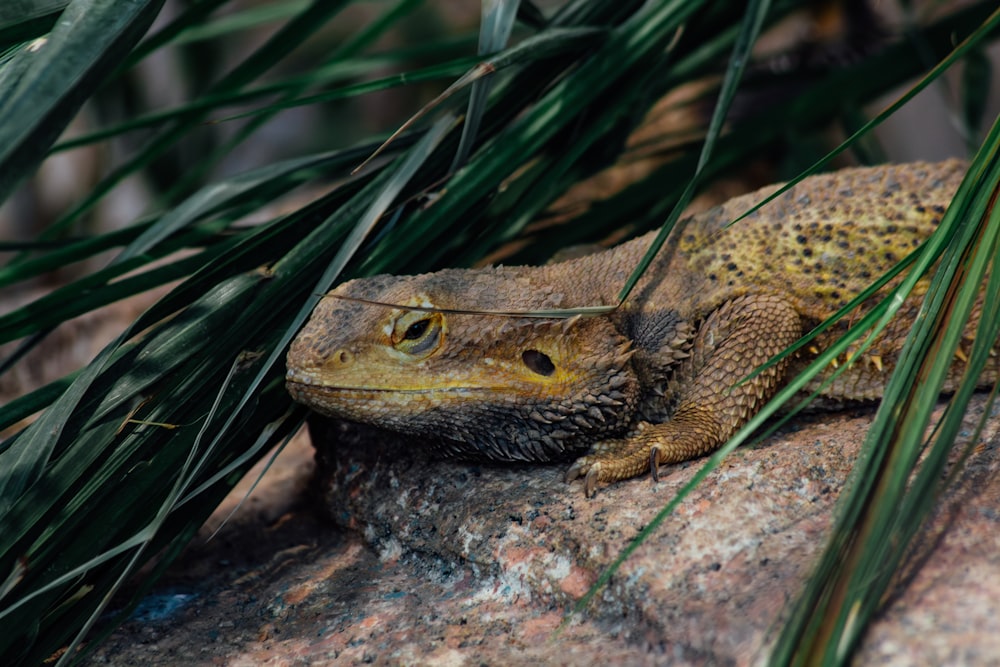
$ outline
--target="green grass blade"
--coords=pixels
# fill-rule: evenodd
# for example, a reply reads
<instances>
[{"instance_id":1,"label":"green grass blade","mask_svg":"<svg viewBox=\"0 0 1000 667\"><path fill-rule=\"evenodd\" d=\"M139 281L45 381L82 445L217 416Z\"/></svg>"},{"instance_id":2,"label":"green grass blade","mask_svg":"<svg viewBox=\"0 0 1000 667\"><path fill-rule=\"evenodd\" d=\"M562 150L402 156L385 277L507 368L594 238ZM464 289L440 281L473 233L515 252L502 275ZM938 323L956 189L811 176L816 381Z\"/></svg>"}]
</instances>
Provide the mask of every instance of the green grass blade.
<instances>
[{"instance_id":1,"label":"green grass blade","mask_svg":"<svg viewBox=\"0 0 1000 667\"><path fill-rule=\"evenodd\" d=\"M924 310L937 311L937 317L920 318L904 348L899 373L894 374L866 442L866 449L884 452L884 465L875 467L857 484L865 490L852 498L837 532L840 542L828 557L836 557L839 565L825 577L824 605L813 612L811 627L817 632L797 647L797 660L820 659L826 664L838 664L856 644L867 619L874 613L893 573L929 504L921 492L936 498L941 489L930 488L926 482L938 479L959 427L955 420L962 417L975 380L950 399L954 407L936 442L938 454L922 464L915 486L907 492L907 482L923 448L924 433L983 276L994 255L1000 215L988 198L1000 189L1000 164L994 159L1000 143L1000 130L988 142L994 155L981 155L970 170L970 178L978 181L970 210L962 210L970 197L970 188L964 185L952 206L967 232L955 239L932 282ZM960 297L955 296L962 284L962 272L967 276ZM909 528L902 531L900 521L905 521ZM973 253L978 260L966 265ZM996 311L984 318L996 320ZM940 302L934 309L929 305L936 299Z\"/></svg>"},{"instance_id":2,"label":"green grass blade","mask_svg":"<svg viewBox=\"0 0 1000 667\"><path fill-rule=\"evenodd\" d=\"M51 409L47 410L37 422L7 450L0 454L0 467L6 474L0 477L0 516L5 516L10 509L21 500L23 492L36 481L53 453L69 419L78 404L122 341L126 340L132 333L131 328L122 334L110 345L79 375ZM203 298L204 308L214 308L221 312L232 312L234 301L239 308L239 302L233 295L247 291L249 278L242 276L220 286ZM193 325L188 330L191 339L183 338L177 349L172 351L179 356L173 358L173 363L201 347L204 343L195 340L201 335ZM6 530L0 539L0 556L10 545L9 541L19 537L18 531ZM113 391L108 400L114 400L117 396Z\"/></svg>"},{"instance_id":3,"label":"green grass blade","mask_svg":"<svg viewBox=\"0 0 1000 667\"><path fill-rule=\"evenodd\" d=\"M478 51L479 56L489 55L505 48L510 37L520 4L519 0L481 0L482 12ZM492 76L485 76L477 79L473 82L460 141L456 154L449 171L456 171L466 162L486 108L486 102L493 83Z\"/></svg>"},{"instance_id":4,"label":"green grass blade","mask_svg":"<svg viewBox=\"0 0 1000 667\"><path fill-rule=\"evenodd\" d=\"M387 76L368 81L341 86L319 93L307 95L297 95L304 88L301 77L238 91L202 96L195 101L172 108L139 116L113 126L62 142L52 149L57 152L91 144L137 130L164 125L193 112L207 112L225 106L245 103L283 93L282 100L269 102L262 108L231 114L218 118L217 123L259 116L262 122L270 119L280 111L313 104L347 99L367 94L422 82L452 79L477 62L476 58L469 57L413 71ZM375 60L358 66L333 67L310 78L309 83L314 84L354 77L363 71L382 68L381 61Z\"/></svg>"},{"instance_id":5,"label":"green grass blade","mask_svg":"<svg viewBox=\"0 0 1000 667\"><path fill-rule=\"evenodd\" d=\"M298 15L212 87L210 92L216 94L240 89L268 70L297 47L343 7L347 0L330 1L316 0L308 9ZM109 192L127 177L152 162L204 119L204 112L192 111L176 119L169 127L162 130L146 143L141 151L109 174L84 199L46 229L43 238L50 238L61 232L81 215L89 210ZM114 0L103 0L117 6ZM0 186L2 186L2 171L0 171Z\"/></svg>"},{"instance_id":6,"label":"green grass blade","mask_svg":"<svg viewBox=\"0 0 1000 667\"><path fill-rule=\"evenodd\" d=\"M448 197L436 202L435 206L415 214L411 220L414 230L420 230L418 237L401 246L391 231L384 242L370 254L360 269L364 274L370 271L365 267L382 263L406 270L404 255L428 251L441 237L446 226L439 221L464 215L485 197L494 192L511 171L511 164L522 164L526 156L536 153L590 103L600 96L613 80L608 70L610 61L616 63L616 69L636 66L664 47L679 26L700 7L699 2L677 2L647 5L631 18L629 28L611 34L595 56L586 60L571 74L554 85L541 100L481 147L467 164L450 179ZM453 235L447 244L438 244L436 252L442 253L450 246L459 246L467 241L467 235Z\"/></svg>"},{"instance_id":7,"label":"green grass blade","mask_svg":"<svg viewBox=\"0 0 1000 667\"><path fill-rule=\"evenodd\" d=\"M998 311L984 311L981 329L989 337L977 341L975 364L969 363L966 381L954 396L930 455L921 467L911 489L907 486L924 446L924 433L972 305L996 252L1000 230L1000 212L992 205L1000 183L1000 124L996 125L932 240L932 251L914 268L914 275L927 271L935 253L945 253L932 281L921 313L910 335L867 438L848 494L844 495L834 531L815 576L809 582L775 648L775 664L840 664L856 645L867 620L875 612L908 545L942 488L939 481L968 399L1000 325Z\"/></svg>"},{"instance_id":8,"label":"green grass blade","mask_svg":"<svg viewBox=\"0 0 1000 667\"><path fill-rule=\"evenodd\" d=\"M987 55L981 47L969 52L965 59L962 74L962 84L961 88L962 100L962 118L966 135L966 142L969 152L974 152L981 142L986 110L993 80L993 67Z\"/></svg>"},{"instance_id":9,"label":"green grass blade","mask_svg":"<svg viewBox=\"0 0 1000 667\"><path fill-rule=\"evenodd\" d=\"M290 19L308 8L310 0L296 0L249 7L214 19L201 22L202 15L188 18L187 23L190 27L180 31L177 37L151 46L156 47L169 42L176 45L180 45L203 41L212 41L221 37L248 30L279 21ZM197 3L193 9L200 9L203 3ZM224 0L223 4L230 0Z\"/></svg>"},{"instance_id":10,"label":"green grass blade","mask_svg":"<svg viewBox=\"0 0 1000 667\"><path fill-rule=\"evenodd\" d=\"M475 65L409 118L386 139L356 170L360 170L377 157L402 134L431 112L441 106L458 92L470 86L475 90L475 83L491 78L497 71L527 60L535 61L562 53L593 46L605 35L604 31L587 28L577 29L569 28L563 29L555 28L542 35L528 38L514 47L493 56L485 61L476 61ZM468 126L464 124L460 144L468 139ZM327 93L312 97L317 101L330 99ZM408 82L414 81L414 74L401 75ZM454 158L449 172L457 168ZM301 104L301 99L293 104Z\"/></svg>"},{"instance_id":11,"label":"green grass blade","mask_svg":"<svg viewBox=\"0 0 1000 667\"><path fill-rule=\"evenodd\" d=\"M60 12L69 4L69 0L6 0L0 8L0 30L6 29L24 22Z\"/></svg>"},{"instance_id":12,"label":"green grass blade","mask_svg":"<svg viewBox=\"0 0 1000 667\"><path fill-rule=\"evenodd\" d=\"M311 80L306 80L285 91L281 100L262 112L254 115L251 121L226 142L210 155L205 157L196 168L189 171L166 195L169 199L186 192L227 155L251 136L279 112L281 102L286 103L314 84ZM422 0L399 0L392 8L367 26L357 35L341 46L327 59L326 64L336 63L350 57L364 49L391 27L415 9Z\"/></svg>"},{"instance_id":13,"label":"green grass blade","mask_svg":"<svg viewBox=\"0 0 1000 667\"><path fill-rule=\"evenodd\" d=\"M858 129L835 149L813 164L799 176L789 181L736 220L732 224L756 212L761 207L778 197L803 179L823 168L835 157L854 144L871 130L878 126L944 73L948 69L980 44L1000 27L1000 9L998 9L970 35L965 39L945 58L939 62L919 81L908 89L878 114Z\"/></svg>"},{"instance_id":14,"label":"green grass blade","mask_svg":"<svg viewBox=\"0 0 1000 667\"><path fill-rule=\"evenodd\" d=\"M666 221L646 252L628 278L618 294L619 305L625 301L662 247L677 221L692 199L721 132L723 125L745 69L750 59L752 50L770 8L770 0L752 0L748 4L744 20L725 74L718 101L715 107L695 171Z\"/></svg>"},{"instance_id":15,"label":"green grass blade","mask_svg":"<svg viewBox=\"0 0 1000 667\"><path fill-rule=\"evenodd\" d=\"M48 272L54 271L107 250L117 247L132 241L147 227L149 223L140 223L129 227L89 237L47 242L13 243L0 243L0 251L27 251L41 254L17 265L0 267L0 287L24 281Z\"/></svg>"},{"instance_id":16,"label":"green grass blade","mask_svg":"<svg viewBox=\"0 0 1000 667\"><path fill-rule=\"evenodd\" d=\"M65 392L77 374L71 373L61 378L20 397L13 399L0 407L0 431L5 430L24 419L40 411L49 405ZM13 436L0 443L0 454L7 450L15 440Z\"/></svg>"},{"instance_id":17,"label":"green grass blade","mask_svg":"<svg viewBox=\"0 0 1000 667\"><path fill-rule=\"evenodd\" d=\"M8 0L0 6L0 53L6 48L44 35L51 30L60 13L68 3L68 0Z\"/></svg>"},{"instance_id":18,"label":"green grass blade","mask_svg":"<svg viewBox=\"0 0 1000 667\"><path fill-rule=\"evenodd\" d=\"M149 227L115 257L114 263L123 263L148 252L175 233L201 220L206 216L234 205L242 199L267 186L272 186L279 182L284 184L283 190L289 190L302 182L314 170L322 167L333 159L342 159L341 153L337 152L283 161L241 174L227 180L204 187ZM272 196L283 192L269 187L268 191Z\"/></svg>"},{"instance_id":19,"label":"green grass blade","mask_svg":"<svg viewBox=\"0 0 1000 667\"><path fill-rule=\"evenodd\" d=\"M109 82L117 79L126 71L145 58L163 47L178 40L180 35L203 24L216 9L231 0L200 0L199 2L191 3L176 17L165 26L145 39L135 48L123 62L119 70L109 77Z\"/></svg>"},{"instance_id":20,"label":"green grass blade","mask_svg":"<svg viewBox=\"0 0 1000 667\"><path fill-rule=\"evenodd\" d=\"M32 172L45 156L48 149L76 114L86 97L86 91L110 72L141 38L159 11L163 0L74 0L65 10L55 28L43 41L23 47L6 66L20 72L16 82L5 78L0 94L0 202L4 201L16 185Z\"/></svg>"}]
</instances>

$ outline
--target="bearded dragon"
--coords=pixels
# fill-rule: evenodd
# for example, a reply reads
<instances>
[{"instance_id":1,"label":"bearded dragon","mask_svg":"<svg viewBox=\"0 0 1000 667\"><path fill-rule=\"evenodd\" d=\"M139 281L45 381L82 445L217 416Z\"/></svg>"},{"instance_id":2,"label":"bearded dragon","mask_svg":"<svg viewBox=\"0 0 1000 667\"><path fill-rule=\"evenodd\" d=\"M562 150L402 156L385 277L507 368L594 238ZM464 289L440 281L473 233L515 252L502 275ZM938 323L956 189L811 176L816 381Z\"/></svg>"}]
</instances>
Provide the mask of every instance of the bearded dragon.
<instances>
[{"instance_id":1,"label":"bearded dragon","mask_svg":"<svg viewBox=\"0 0 1000 667\"><path fill-rule=\"evenodd\" d=\"M736 432L792 377L847 328L845 320L824 332L809 345L744 381L751 373L837 311L917 247L936 228L965 171L964 163L952 161L850 169L809 177L737 224L726 226L779 187L771 186L681 221L627 300L608 315L562 319L497 315L487 311L533 311L610 304L654 238L652 233L594 255L548 265L445 270L417 276L377 276L344 282L321 301L289 349L286 386L294 399L323 414L375 425L427 440L440 453L468 458L541 462L578 457L566 473L567 482L583 476L585 493L592 496L599 484L625 479L712 452ZM919 284L899 313L865 353L852 359L853 351L833 363L853 363L821 392L819 400L831 404L879 400L927 287L926 279ZM958 351L950 383L959 378L965 352ZM828 371L804 390L818 390ZM998 373L995 363L983 380L992 381ZM898 279L866 303L869 308Z\"/></svg>"}]
</instances>

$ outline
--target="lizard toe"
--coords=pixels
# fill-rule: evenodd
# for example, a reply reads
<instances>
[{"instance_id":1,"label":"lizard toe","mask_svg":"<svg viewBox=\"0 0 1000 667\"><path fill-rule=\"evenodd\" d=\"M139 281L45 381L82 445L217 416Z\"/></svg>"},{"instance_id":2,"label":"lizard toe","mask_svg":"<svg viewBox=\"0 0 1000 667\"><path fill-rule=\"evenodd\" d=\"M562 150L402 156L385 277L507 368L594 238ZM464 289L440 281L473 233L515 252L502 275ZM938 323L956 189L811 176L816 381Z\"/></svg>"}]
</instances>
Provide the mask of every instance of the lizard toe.
<instances>
[{"instance_id":1,"label":"lizard toe","mask_svg":"<svg viewBox=\"0 0 1000 667\"><path fill-rule=\"evenodd\" d=\"M653 482L659 482L659 478L658 469L661 456L661 451L658 445L654 445L650 448L649 463L649 468Z\"/></svg>"},{"instance_id":2,"label":"lizard toe","mask_svg":"<svg viewBox=\"0 0 1000 667\"><path fill-rule=\"evenodd\" d=\"M599 481L600 473L600 463L596 463L587 471L584 483L584 487L585 497L592 498L596 493Z\"/></svg>"},{"instance_id":3,"label":"lizard toe","mask_svg":"<svg viewBox=\"0 0 1000 667\"><path fill-rule=\"evenodd\" d=\"M590 457L585 456L577 459L566 471L564 475L564 482L569 483L585 475L591 467Z\"/></svg>"},{"instance_id":4,"label":"lizard toe","mask_svg":"<svg viewBox=\"0 0 1000 667\"><path fill-rule=\"evenodd\" d=\"M601 480L601 476L602 466L600 461L595 461L593 457L589 456L585 456L576 460L565 473L564 480L567 484L582 477L585 496L588 498L594 497L598 485Z\"/></svg>"}]
</instances>

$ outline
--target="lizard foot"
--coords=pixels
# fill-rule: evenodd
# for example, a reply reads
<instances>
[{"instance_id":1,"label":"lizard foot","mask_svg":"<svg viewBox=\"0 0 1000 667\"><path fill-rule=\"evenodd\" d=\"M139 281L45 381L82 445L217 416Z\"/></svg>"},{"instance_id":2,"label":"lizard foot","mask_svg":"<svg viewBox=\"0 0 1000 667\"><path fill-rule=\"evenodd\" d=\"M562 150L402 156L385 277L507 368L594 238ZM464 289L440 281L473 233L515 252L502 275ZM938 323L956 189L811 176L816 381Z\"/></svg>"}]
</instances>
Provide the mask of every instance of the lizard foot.
<instances>
[{"instance_id":1,"label":"lizard foot","mask_svg":"<svg viewBox=\"0 0 1000 667\"><path fill-rule=\"evenodd\" d=\"M703 418L688 419L688 415L682 415L677 420L662 424L641 423L627 438L603 441L594 445L588 454L576 460L565 473L565 481L570 482L583 477L585 495L589 498L595 494L598 485L630 479L650 471L653 482L659 482L659 466L679 463L705 454L713 450L719 441L706 435L699 427L703 422Z\"/></svg>"},{"instance_id":2,"label":"lizard foot","mask_svg":"<svg viewBox=\"0 0 1000 667\"><path fill-rule=\"evenodd\" d=\"M676 406L667 422L638 422L625 437L599 442L570 468L566 476L569 481L585 475L584 491L590 497L599 484L627 479L651 471L654 481L658 480L658 465L685 461L710 453L728 439L774 392L783 375L787 360L763 370L744 384L741 380L797 339L803 331L796 309L779 297L766 295L746 295L727 302L712 312L699 329L685 367L678 371L681 380L675 394Z\"/></svg>"},{"instance_id":3,"label":"lizard foot","mask_svg":"<svg viewBox=\"0 0 1000 667\"><path fill-rule=\"evenodd\" d=\"M567 483L583 477L585 497L594 497L599 484L619 481L635 477L647 471L650 461L657 459L656 445L632 439L602 441L594 446L589 454L576 460L566 472L564 478Z\"/></svg>"}]
</instances>

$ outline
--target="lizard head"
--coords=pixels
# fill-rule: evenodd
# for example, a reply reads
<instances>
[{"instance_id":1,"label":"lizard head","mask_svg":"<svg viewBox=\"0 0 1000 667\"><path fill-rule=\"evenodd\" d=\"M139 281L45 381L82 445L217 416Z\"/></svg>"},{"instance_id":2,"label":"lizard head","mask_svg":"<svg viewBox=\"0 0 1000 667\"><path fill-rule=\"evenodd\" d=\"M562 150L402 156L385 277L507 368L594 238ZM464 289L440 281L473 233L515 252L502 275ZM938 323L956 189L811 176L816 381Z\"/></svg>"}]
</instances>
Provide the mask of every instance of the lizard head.
<instances>
[{"instance_id":1,"label":"lizard head","mask_svg":"<svg viewBox=\"0 0 1000 667\"><path fill-rule=\"evenodd\" d=\"M606 433L621 429L630 421L639 387L631 368L629 343L606 318L546 319L448 312L452 310L516 311L558 307L565 298L505 268L479 271L452 270L412 277L379 276L346 282L322 300L291 346L287 360L287 386L294 399L323 414L380 426L411 435L435 437L453 454L505 460L547 460L580 449Z\"/></svg>"}]
</instances>

